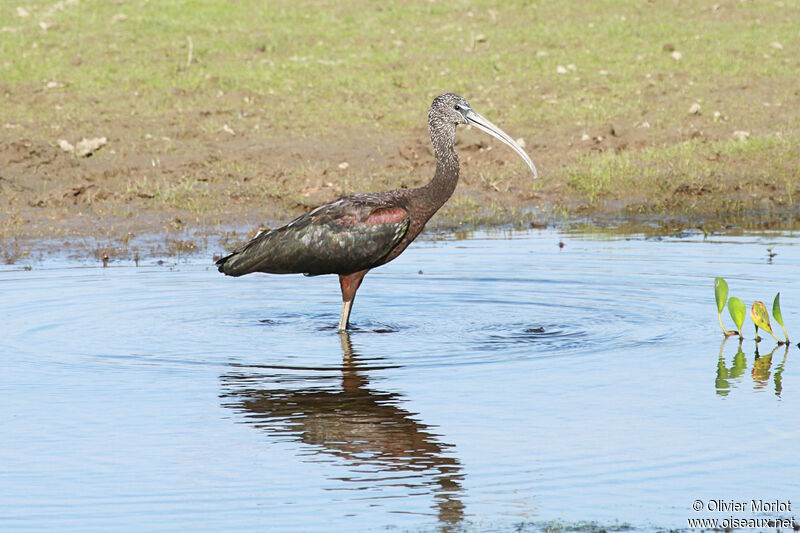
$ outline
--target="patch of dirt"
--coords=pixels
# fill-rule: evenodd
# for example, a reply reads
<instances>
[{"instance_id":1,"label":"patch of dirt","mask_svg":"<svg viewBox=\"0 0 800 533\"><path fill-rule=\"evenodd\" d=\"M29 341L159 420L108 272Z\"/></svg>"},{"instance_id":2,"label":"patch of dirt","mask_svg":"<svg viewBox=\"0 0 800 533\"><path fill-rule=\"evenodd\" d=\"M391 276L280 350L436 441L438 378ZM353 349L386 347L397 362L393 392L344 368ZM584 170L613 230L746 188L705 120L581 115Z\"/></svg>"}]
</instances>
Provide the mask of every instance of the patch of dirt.
<instances>
[{"instance_id":1,"label":"patch of dirt","mask_svg":"<svg viewBox=\"0 0 800 533\"><path fill-rule=\"evenodd\" d=\"M212 236L235 242L231 228L273 227L306 210L346 194L421 186L433 175L435 163L425 123L401 134L386 131L376 124L365 129L339 131L334 135L285 135L260 125L259 116L230 119L243 95L231 95L208 109L169 113L153 118L106 113L80 125L65 126L45 138L29 128L0 128L0 245L9 258L20 257L20 243L40 241L62 250L65 242L103 242L129 252L131 236L183 234L200 241ZM668 130L645 127L646 117L621 117L597 126L570 126L526 136L526 148L544 177L535 186L526 167L510 149L474 129L459 129L456 143L462 165L461 182L454 196L430 225L434 228L513 223L521 227L554 220L562 211L600 220L611 215L627 215L637 210L642 197L636 189L618 195L610 201L589 205L567 185L571 165L596 152L622 153L673 144L699 137L704 140L729 139L729 126L709 121L702 129ZM735 214L740 217L742 205L776 213L777 219L796 211L772 182L742 189L742 182L722 177L719 183L701 181L665 188L660 204L679 213L698 198L729 196L736 204ZM85 156L59 148L59 139L96 138L106 138L102 148ZM182 253L203 248L195 244L168 244L158 249ZM736 167L729 167L728 176L738 176ZM727 223L723 212L719 224Z\"/></svg>"}]
</instances>

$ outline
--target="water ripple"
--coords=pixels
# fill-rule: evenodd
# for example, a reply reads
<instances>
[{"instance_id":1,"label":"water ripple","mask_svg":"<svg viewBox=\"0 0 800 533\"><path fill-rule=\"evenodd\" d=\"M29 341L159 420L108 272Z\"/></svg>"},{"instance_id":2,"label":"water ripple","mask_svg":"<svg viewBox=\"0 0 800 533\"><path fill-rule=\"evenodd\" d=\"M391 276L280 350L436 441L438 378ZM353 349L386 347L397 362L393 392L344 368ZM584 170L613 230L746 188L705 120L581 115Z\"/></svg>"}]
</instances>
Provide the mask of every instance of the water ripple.
<instances>
[{"instance_id":1,"label":"water ripple","mask_svg":"<svg viewBox=\"0 0 800 533\"><path fill-rule=\"evenodd\" d=\"M338 335L339 289L335 277L250 276L234 279L219 276L209 262L161 268L39 268L30 272L0 268L3 368L0 420L8 482L0 486L0 528L108 530L123 522L136 529L346 530L356 524L363 529L502 531L555 526L589 531L596 527L641 530L680 528L693 498L786 497L773 489L797 485L796 432L789 431L800 403L800 365L795 364L796 347L774 351L766 343L720 344L713 297L713 276L727 276L732 293L748 301L781 292L787 326L798 322L800 248L791 236L618 240L532 231L510 240L480 238L464 242L418 243L392 264L369 273L357 297L350 335ZM780 251L771 265L761 257L767 245Z\"/></svg>"}]
</instances>

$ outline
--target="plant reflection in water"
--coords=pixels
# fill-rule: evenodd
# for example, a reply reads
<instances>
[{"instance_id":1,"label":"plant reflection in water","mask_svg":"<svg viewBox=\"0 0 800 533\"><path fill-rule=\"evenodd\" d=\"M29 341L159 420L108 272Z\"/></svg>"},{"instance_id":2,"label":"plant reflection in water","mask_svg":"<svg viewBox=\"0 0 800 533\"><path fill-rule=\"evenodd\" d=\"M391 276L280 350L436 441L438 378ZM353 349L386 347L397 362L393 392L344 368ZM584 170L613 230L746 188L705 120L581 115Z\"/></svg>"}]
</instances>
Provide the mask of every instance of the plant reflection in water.
<instances>
[{"instance_id":1,"label":"plant reflection in water","mask_svg":"<svg viewBox=\"0 0 800 533\"><path fill-rule=\"evenodd\" d=\"M740 381L747 369L747 358L742 348L742 342L740 338L737 352L734 356L730 367L726 366L723 350L729 337L725 337L721 343L719 352L715 384L717 394L721 396L727 396L732 388ZM751 373L755 390L764 389L768 384L771 376L773 357L782 345L776 345L767 355L760 355L757 343ZM788 344L783 346L783 358L776 366L772 375L774 386L775 395L780 397L782 390L782 374L786 364L789 348Z\"/></svg>"}]
</instances>

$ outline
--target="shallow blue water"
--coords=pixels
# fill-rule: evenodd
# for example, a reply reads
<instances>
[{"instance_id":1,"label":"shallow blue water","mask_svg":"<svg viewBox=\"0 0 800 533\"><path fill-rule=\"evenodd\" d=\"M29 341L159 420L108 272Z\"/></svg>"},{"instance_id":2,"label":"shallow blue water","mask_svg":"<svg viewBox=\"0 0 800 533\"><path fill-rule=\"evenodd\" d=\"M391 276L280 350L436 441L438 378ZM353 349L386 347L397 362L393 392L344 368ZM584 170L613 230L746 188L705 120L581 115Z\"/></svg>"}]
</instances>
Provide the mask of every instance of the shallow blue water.
<instances>
[{"instance_id":1,"label":"shallow blue water","mask_svg":"<svg viewBox=\"0 0 800 533\"><path fill-rule=\"evenodd\" d=\"M650 239L603 238L548 230L416 243L397 260L368 274L355 302L350 336L335 333L340 303L336 277L266 276L222 277L204 257L177 263L96 267L56 258L33 264L30 272L14 265L0 268L0 428L0 530L264 530L287 531L467 529L474 531L627 525L641 531L687 527L688 517L727 518L731 513L691 510L694 500L800 500L800 350L778 348L764 333L757 365L751 324L740 354L734 338L722 347L713 295L713 276L726 276L733 295L770 302L779 289L788 330L800 341L800 240L787 234ZM768 264L767 246L779 254ZM756 516L793 516L786 512Z\"/></svg>"}]
</instances>

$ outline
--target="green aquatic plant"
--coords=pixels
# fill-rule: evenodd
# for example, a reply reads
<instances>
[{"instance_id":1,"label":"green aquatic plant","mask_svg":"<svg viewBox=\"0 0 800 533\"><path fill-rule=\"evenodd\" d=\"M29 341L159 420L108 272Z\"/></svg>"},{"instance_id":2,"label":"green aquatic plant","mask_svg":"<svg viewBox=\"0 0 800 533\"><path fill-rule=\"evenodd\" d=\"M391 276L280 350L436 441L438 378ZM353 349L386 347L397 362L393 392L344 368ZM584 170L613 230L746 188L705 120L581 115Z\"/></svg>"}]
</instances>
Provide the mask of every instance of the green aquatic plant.
<instances>
[{"instance_id":1,"label":"green aquatic plant","mask_svg":"<svg viewBox=\"0 0 800 533\"><path fill-rule=\"evenodd\" d=\"M726 303L728 294L728 286L725 280L720 277L716 277L714 285L716 302L718 311L718 317L719 323L724 335L728 336L736 334L736 332L727 331L722 322L721 315Z\"/></svg>"},{"instance_id":2,"label":"green aquatic plant","mask_svg":"<svg viewBox=\"0 0 800 533\"><path fill-rule=\"evenodd\" d=\"M785 338L785 343L788 344L789 342L788 332L787 332L782 316L780 306L780 293L777 293L774 300L773 305L772 314L776 321L781 327L783 331Z\"/></svg>"},{"instance_id":3,"label":"green aquatic plant","mask_svg":"<svg viewBox=\"0 0 800 533\"><path fill-rule=\"evenodd\" d=\"M746 316L746 307L742 300L736 297L727 298L729 290L725 278L715 277L715 296L718 313L718 320L721 328L726 337L737 334L743 339L742 327ZM772 314L777 323L781 326L785 339L781 340L775 334L770 323L770 318L765 303L756 300L752 305L750 315L755 327L755 339L758 343L761 339L758 334L759 328L766 331L781 345L789 343L788 333L784 323L780 307L780 293L777 293L773 302ZM725 329L721 316L722 311L726 304L726 299L730 316L737 328L736 332Z\"/></svg>"},{"instance_id":4,"label":"green aquatic plant","mask_svg":"<svg viewBox=\"0 0 800 533\"><path fill-rule=\"evenodd\" d=\"M752 305L750 315L756 327L756 339L758 342L758 328L762 329L768 332L779 344L784 344L774 333L771 326L768 312L765 304L760 301L755 301Z\"/></svg>"},{"instance_id":5,"label":"green aquatic plant","mask_svg":"<svg viewBox=\"0 0 800 533\"><path fill-rule=\"evenodd\" d=\"M737 297L731 297L728 301L728 308L730 315L736 326L738 331L739 337L743 338L742 329L743 323L746 316L746 307L742 300Z\"/></svg>"},{"instance_id":6,"label":"green aquatic plant","mask_svg":"<svg viewBox=\"0 0 800 533\"><path fill-rule=\"evenodd\" d=\"M747 314L746 307L742 300L737 297L728 297L729 288L724 278L716 277L714 283L719 325L726 337L736 335L743 339L742 327ZM761 301L755 301L750 310L750 316L755 326L755 339L757 343L762 340L759 336L759 328L767 331L780 345L789 344L789 338L780 307L780 293L777 293L773 301L772 312L773 316L782 329L784 336L784 341L778 338L772 328L766 305ZM737 330L727 330L722 321L721 315L726 303L732 320L736 326Z\"/></svg>"}]
</instances>

